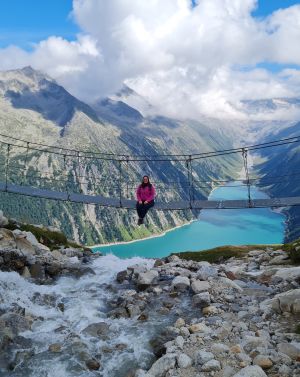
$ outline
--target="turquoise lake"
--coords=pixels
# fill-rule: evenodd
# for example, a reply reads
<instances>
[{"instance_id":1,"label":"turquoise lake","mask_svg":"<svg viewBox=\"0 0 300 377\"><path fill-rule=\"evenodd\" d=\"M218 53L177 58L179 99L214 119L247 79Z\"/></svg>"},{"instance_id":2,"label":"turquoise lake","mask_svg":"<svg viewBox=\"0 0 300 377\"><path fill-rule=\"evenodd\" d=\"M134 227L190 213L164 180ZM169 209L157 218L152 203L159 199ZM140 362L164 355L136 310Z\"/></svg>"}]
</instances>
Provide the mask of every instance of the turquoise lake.
<instances>
[{"instance_id":1,"label":"turquoise lake","mask_svg":"<svg viewBox=\"0 0 300 377\"><path fill-rule=\"evenodd\" d=\"M281 214L266 208L259 209L212 210L202 210L198 219L190 224L180 227L168 232L161 236L128 243L103 246L93 248L94 251L98 250L105 254L111 253L121 258L127 258L138 256L149 258L158 258L166 256L173 252L194 251L204 250L218 246L227 245L264 244L266 243L271 244L281 243L284 237L285 217ZM213 200L228 199L247 199L247 188L243 186L242 187L231 183L230 185L218 188L212 191L209 199ZM267 195L256 188L252 188L251 192L252 198L267 198Z\"/></svg>"}]
</instances>

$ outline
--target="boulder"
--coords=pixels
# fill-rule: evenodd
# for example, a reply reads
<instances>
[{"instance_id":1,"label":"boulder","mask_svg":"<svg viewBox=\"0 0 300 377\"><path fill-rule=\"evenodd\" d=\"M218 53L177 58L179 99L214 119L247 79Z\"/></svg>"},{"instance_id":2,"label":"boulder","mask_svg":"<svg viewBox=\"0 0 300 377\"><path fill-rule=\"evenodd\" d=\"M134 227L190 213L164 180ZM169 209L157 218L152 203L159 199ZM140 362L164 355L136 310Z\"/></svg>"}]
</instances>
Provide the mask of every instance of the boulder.
<instances>
[{"instance_id":1,"label":"boulder","mask_svg":"<svg viewBox=\"0 0 300 377\"><path fill-rule=\"evenodd\" d=\"M209 262L199 262L198 264L197 279L202 280L206 280L210 277L216 277L218 274L218 272L216 268L212 266Z\"/></svg>"},{"instance_id":2,"label":"boulder","mask_svg":"<svg viewBox=\"0 0 300 377\"><path fill-rule=\"evenodd\" d=\"M5 226L9 224L7 223L9 223L7 218L3 215L3 211L1 209L0 212L0 227L4 227Z\"/></svg>"},{"instance_id":3,"label":"boulder","mask_svg":"<svg viewBox=\"0 0 300 377\"><path fill-rule=\"evenodd\" d=\"M299 267L295 267L285 268L278 269L274 275L272 280L277 278L281 278L282 280L293 281L291 280L296 280L300 278L300 265Z\"/></svg>"},{"instance_id":4,"label":"boulder","mask_svg":"<svg viewBox=\"0 0 300 377\"><path fill-rule=\"evenodd\" d=\"M206 281L205 281L196 280L192 282L191 287L192 291L196 294L207 291L210 289L210 283Z\"/></svg>"},{"instance_id":5,"label":"boulder","mask_svg":"<svg viewBox=\"0 0 300 377\"><path fill-rule=\"evenodd\" d=\"M101 366L99 362L95 359L87 359L85 363L88 369L91 370L98 370L100 367Z\"/></svg>"},{"instance_id":6,"label":"boulder","mask_svg":"<svg viewBox=\"0 0 300 377\"><path fill-rule=\"evenodd\" d=\"M150 271L142 272L138 274L137 285L139 289L145 289L154 284L157 282L159 274L158 273L156 270L148 270Z\"/></svg>"},{"instance_id":7,"label":"boulder","mask_svg":"<svg viewBox=\"0 0 300 377\"><path fill-rule=\"evenodd\" d=\"M267 376L264 371L260 367L255 365L256 366L248 366L240 370L238 373L234 374L234 376L232 377L267 377Z\"/></svg>"},{"instance_id":8,"label":"boulder","mask_svg":"<svg viewBox=\"0 0 300 377\"><path fill-rule=\"evenodd\" d=\"M208 362L209 361L214 359L214 354L210 352L200 350L195 353L195 360L196 364L201 365L202 365Z\"/></svg>"},{"instance_id":9,"label":"boulder","mask_svg":"<svg viewBox=\"0 0 300 377\"><path fill-rule=\"evenodd\" d=\"M198 307L201 308L208 307L211 302L211 298L209 293L208 292L205 292L201 293L194 295L192 299L193 305Z\"/></svg>"},{"instance_id":10,"label":"boulder","mask_svg":"<svg viewBox=\"0 0 300 377\"><path fill-rule=\"evenodd\" d=\"M150 369L146 374L147 377L162 377L171 369L175 367L176 361L176 355L174 354L166 354L155 362Z\"/></svg>"},{"instance_id":11,"label":"boulder","mask_svg":"<svg viewBox=\"0 0 300 377\"><path fill-rule=\"evenodd\" d=\"M97 322L99 323L94 323L89 325L84 329L82 331L83 334L88 335L95 337L106 338L109 332L109 325L104 322Z\"/></svg>"},{"instance_id":12,"label":"boulder","mask_svg":"<svg viewBox=\"0 0 300 377\"><path fill-rule=\"evenodd\" d=\"M257 365L261 367L263 370L268 369L272 367L273 365L272 361L266 356L262 355L257 355L253 360L253 365Z\"/></svg>"},{"instance_id":13,"label":"boulder","mask_svg":"<svg viewBox=\"0 0 300 377\"><path fill-rule=\"evenodd\" d=\"M123 284L124 280L126 280L128 276L127 274L127 270L122 271L118 272L116 278L117 282L121 284L122 282Z\"/></svg>"},{"instance_id":14,"label":"boulder","mask_svg":"<svg viewBox=\"0 0 300 377\"><path fill-rule=\"evenodd\" d=\"M189 288L190 286L190 281L188 277L178 276L176 276L173 280L171 285L172 289L182 292Z\"/></svg>"},{"instance_id":15,"label":"boulder","mask_svg":"<svg viewBox=\"0 0 300 377\"><path fill-rule=\"evenodd\" d=\"M230 279L225 277L219 277L218 282L221 286L223 286L227 288L231 288L239 292L243 292L243 288L240 287L240 286Z\"/></svg>"},{"instance_id":16,"label":"boulder","mask_svg":"<svg viewBox=\"0 0 300 377\"><path fill-rule=\"evenodd\" d=\"M299 362L300 360L300 343L298 342L295 342L291 343L279 343L278 346L278 351L288 356L292 359Z\"/></svg>"},{"instance_id":17,"label":"boulder","mask_svg":"<svg viewBox=\"0 0 300 377\"><path fill-rule=\"evenodd\" d=\"M289 312L294 313L300 313L300 289L294 289L289 291L281 293L276 295L271 302L272 308L274 310L279 313Z\"/></svg>"},{"instance_id":18,"label":"boulder","mask_svg":"<svg viewBox=\"0 0 300 377\"><path fill-rule=\"evenodd\" d=\"M221 365L219 361L214 359L208 361L203 365L202 366L201 370L205 372L212 372L217 371L221 369Z\"/></svg>"},{"instance_id":19,"label":"boulder","mask_svg":"<svg viewBox=\"0 0 300 377\"><path fill-rule=\"evenodd\" d=\"M181 368L187 368L191 366L192 364L192 359L190 357L183 353L181 353L177 358L178 367Z\"/></svg>"},{"instance_id":20,"label":"boulder","mask_svg":"<svg viewBox=\"0 0 300 377\"><path fill-rule=\"evenodd\" d=\"M196 323L198 324L193 324L189 326L189 329L190 333L194 334L195 333L207 333L211 332L210 328L203 323Z\"/></svg>"}]
</instances>

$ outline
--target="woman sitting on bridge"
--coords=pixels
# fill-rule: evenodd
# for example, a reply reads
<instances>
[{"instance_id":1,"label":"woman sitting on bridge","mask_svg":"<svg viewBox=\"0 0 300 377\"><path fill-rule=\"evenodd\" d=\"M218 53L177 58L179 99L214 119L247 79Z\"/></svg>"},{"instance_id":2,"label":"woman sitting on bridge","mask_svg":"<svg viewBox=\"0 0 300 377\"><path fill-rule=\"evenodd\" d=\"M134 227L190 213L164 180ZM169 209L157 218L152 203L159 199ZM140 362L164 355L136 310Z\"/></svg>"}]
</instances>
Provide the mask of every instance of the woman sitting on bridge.
<instances>
[{"instance_id":1,"label":"woman sitting on bridge","mask_svg":"<svg viewBox=\"0 0 300 377\"><path fill-rule=\"evenodd\" d=\"M143 223L144 217L145 217L149 209L155 205L154 201L156 193L155 188L150 182L149 178L146 174L143 178L142 182L138 187L136 192L137 202L136 207L139 218L138 221L138 225L144 224Z\"/></svg>"}]
</instances>

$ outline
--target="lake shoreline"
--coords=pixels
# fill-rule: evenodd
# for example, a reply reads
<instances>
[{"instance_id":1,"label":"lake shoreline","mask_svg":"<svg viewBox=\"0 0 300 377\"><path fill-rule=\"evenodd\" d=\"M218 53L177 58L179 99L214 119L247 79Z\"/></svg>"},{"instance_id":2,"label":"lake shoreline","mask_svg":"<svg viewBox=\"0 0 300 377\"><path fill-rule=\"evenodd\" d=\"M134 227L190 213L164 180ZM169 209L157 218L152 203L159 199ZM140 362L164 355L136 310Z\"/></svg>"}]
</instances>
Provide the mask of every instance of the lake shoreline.
<instances>
[{"instance_id":1,"label":"lake shoreline","mask_svg":"<svg viewBox=\"0 0 300 377\"><path fill-rule=\"evenodd\" d=\"M161 233L157 233L153 235L147 237L129 241L125 241L113 242L105 244L100 244L92 246L87 246L94 251L95 248L101 248L118 245L130 244L139 242L155 238L163 237L164 236L168 233L174 231L178 229L189 225L193 223L194 222L199 220L199 218L188 221L188 222L185 223L166 230Z\"/></svg>"}]
</instances>

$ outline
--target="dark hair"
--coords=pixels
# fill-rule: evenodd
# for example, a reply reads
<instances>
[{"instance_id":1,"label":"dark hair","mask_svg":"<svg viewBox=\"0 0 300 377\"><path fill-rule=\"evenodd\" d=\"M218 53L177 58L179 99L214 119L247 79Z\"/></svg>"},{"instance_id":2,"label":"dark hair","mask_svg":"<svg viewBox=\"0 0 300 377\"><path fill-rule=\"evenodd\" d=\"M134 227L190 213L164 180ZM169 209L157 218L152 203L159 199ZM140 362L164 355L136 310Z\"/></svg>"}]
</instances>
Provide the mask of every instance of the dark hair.
<instances>
[{"instance_id":1,"label":"dark hair","mask_svg":"<svg viewBox=\"0 0 300 377\"><path fill-rule=\"evenodd\" d=\"M148 175L144 175L142 181L141 185L139 186L143 187L150 186L148 187L152 188L152 183L151 185L149 177ZM148 179L148 183L144 183L144 178L147 177Z\"/></svg>"}]
</instances>

